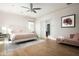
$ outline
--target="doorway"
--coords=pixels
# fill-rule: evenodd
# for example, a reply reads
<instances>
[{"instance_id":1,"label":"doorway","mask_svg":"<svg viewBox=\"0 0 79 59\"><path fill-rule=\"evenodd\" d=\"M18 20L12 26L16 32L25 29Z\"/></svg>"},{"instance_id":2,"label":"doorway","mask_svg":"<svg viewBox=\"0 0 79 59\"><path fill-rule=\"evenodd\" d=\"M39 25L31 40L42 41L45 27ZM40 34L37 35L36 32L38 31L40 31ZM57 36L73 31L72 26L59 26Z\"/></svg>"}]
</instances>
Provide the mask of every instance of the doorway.
<instances>
[{"instance_id":1,"label":"doorway","mask_svg":"<svg viewBox=\"0 0 79 59\"><path fill-rule=\"evenodd\" d=\"M47 24L46 27L46 36L47 38L50 34L50 24Z\"/></svg>"}]
</instances>

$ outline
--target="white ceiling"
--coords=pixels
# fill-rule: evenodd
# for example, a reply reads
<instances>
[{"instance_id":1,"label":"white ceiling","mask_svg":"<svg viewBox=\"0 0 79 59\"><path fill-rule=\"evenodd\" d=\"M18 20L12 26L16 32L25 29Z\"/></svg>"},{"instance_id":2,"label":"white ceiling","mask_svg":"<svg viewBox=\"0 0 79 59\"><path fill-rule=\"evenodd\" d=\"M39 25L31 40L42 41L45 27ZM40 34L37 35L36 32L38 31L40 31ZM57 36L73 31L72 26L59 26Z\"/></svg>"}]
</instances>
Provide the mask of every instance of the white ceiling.
<instances>
[{"instance_id":1,"label":"white ceiling","mask_svg":"<svg viewBox=\"0 0 79 59\"><path fill-rule=\"evenodd\" d=\"M35 18L39 17L48 13L55 10L62 8L67 6L66 3L33 3L33 7L43 8L41 10L37 10L37 13L29 12L27 12L27 9L20 7L22 6L29 7L29 3L0 3L0 10L5 11L11 13L15 13L21 15L27 16Z\"/></svg>"}]
</instances>

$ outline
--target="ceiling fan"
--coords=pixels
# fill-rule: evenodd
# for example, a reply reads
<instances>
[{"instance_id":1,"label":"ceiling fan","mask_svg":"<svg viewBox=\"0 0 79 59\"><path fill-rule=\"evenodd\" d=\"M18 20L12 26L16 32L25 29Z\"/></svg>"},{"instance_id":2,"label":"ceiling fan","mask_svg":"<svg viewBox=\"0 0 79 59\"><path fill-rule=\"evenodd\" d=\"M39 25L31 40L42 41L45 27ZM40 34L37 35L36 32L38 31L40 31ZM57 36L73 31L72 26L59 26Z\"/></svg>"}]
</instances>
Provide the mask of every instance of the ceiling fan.
<instances>
[{"instance_id":1,"label":"ceiling fan","mask_svg":"<svg viewBox=\"0 0 79 59\"><path fill-rule=\"evenodd\" d=\"M37 13L36 10L40 10L42 8L33 8L33 3L30 3L30 7L20 6L23 8L29 9L26 11L29 12L29 11L32 12Z\"/></svg>"}]
</instances>

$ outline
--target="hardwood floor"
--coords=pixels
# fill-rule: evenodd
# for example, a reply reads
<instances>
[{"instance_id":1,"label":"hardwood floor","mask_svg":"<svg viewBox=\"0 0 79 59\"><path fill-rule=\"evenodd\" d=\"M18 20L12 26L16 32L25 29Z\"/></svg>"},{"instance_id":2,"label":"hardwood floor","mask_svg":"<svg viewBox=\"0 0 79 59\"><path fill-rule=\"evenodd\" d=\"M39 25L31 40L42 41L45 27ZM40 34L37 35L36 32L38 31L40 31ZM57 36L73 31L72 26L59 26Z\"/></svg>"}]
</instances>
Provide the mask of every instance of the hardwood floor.
<instances>
[{"instance_id":1,"label":"hardwood floor","mask_svg":"<svg viewBox=\"0 0 79 59\"><path fill-rule=\"evenodd\" d=\"M0 44L0 56L4 55L4 44Z\"/></svg>"},{"instance_id":2,"label":"hardwood floor","mask_svg":"<svg viewBox=\"0 0 79 59\"><path fill-rule=\"evenodd\" d=\"M1 35L0 38L0 56L4 55L4 39Z\"/></svg>"},{"instance_id":3,"label":"hardwood floor","mask_svg":"<svg viewBox=\"0 0 79 59\"><path fill-rule=\"evenodd\" d=\"M79 56L79 48L77 47L70 46L61 44L57 44L56 41L52 40L45 40L45 41L36 45L33 45L25 48L21 48L11 52L8 52L7 55L8 55L11 56L9 55L16 56Z\"/></svg>"}]
</instances>

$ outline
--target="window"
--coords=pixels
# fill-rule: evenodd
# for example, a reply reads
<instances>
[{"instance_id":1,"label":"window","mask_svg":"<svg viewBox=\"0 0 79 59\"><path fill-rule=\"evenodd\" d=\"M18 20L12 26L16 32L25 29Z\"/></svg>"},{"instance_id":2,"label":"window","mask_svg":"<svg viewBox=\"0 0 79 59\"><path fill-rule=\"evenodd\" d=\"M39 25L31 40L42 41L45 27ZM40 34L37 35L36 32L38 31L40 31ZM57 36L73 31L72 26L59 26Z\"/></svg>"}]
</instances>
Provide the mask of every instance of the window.
<instances>
[{"instance_id":1,"label":"window","mask_svg":"<svg viewBox=\"0 0 79 59\"><path fill-rule=\"evenodd\" d=\"M34 22L28 22L28 28L30 32L34 32Z\"/></svg>"}]
</instances>

